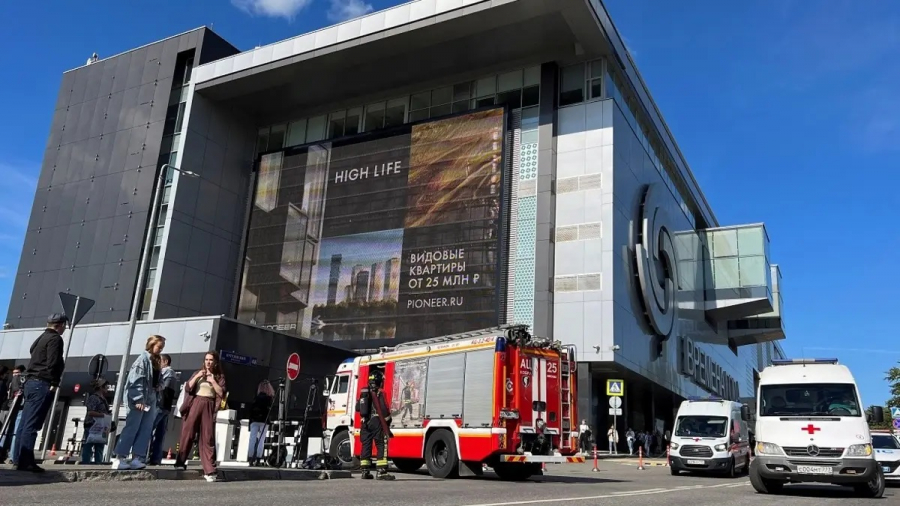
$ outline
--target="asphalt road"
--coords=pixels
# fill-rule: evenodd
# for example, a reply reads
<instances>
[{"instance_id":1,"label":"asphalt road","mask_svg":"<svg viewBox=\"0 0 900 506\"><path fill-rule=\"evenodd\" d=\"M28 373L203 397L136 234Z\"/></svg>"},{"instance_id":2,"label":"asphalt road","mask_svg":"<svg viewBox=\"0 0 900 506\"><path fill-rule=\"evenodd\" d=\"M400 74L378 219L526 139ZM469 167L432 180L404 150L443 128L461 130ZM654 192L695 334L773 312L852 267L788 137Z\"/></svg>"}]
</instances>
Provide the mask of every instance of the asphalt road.
<instances>
[{"instance_id":1,"label":"asphalt road","mask_svg":"<svg viewBox=\"0 0 900 506\"><path fill-rule=\"evenodd\" d=\"M785 495L778 498L756 494L746 478L731 479L718 477L683 476L672 477L666 467L649 467L640 472L632 463L601 461L599 474L591 472L592 464L573 466L551 466L546 475L525 483L502 482L490 475L480 478L452 480L436 480L424 475L399 475L395 482L375 482L352 479L306 482L266 481L262 482L208 483L201 481L177 481L61 483L0 488L0 504L23 505L160 506L194 504L213 504L217 506L244 506L248 504L287 505L293 504L314 505L362 504L374 506L412 504L443 506L492 506L602 504L621 506L645 506L652 504L671 506L770 506L776 499L780 505L803 506L838 506L869 505L873 501L854 497L851 489L826 486L790 486L785 488ZM888 488L881 504L900 504L900 487Z\"/></svg>"}]
</instances>

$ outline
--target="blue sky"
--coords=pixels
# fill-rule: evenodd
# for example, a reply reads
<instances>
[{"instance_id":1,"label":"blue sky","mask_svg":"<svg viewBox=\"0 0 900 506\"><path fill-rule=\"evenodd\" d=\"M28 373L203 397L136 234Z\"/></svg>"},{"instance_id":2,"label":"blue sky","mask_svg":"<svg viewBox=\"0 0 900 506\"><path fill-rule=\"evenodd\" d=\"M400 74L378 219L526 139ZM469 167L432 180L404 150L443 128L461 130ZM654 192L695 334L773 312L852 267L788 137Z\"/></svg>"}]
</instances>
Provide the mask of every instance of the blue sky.
<instances>
[{"instance_id":1,"label":"blue sky","mask_svg":"<svg viewBox=\"0 0 900 506\"><path fill-rule=\"evenodd\" d=\"M865 404L882 403L889 395L883 372L900 360L897 332L888 316L898 311L893 289L900 281L893 254L900 246L898 201L900 138L900 64L900 3L877 0L757 0L753 2L626 0L605 1L669 125L722 224L765 222L771 238L773 260L782 265L788 353L793 356L836 356L851 367L860 383ZM88 3L58 0L47 2L1 2L0 12L0 69L5 121L0 124L0 306L0 321L4 318L62 71L82 65L92 52L107 56L196 27L212 24L214 30L241 49L269 43L400 2L395 0L98 0Z\"/></svg>"}]
</instances>

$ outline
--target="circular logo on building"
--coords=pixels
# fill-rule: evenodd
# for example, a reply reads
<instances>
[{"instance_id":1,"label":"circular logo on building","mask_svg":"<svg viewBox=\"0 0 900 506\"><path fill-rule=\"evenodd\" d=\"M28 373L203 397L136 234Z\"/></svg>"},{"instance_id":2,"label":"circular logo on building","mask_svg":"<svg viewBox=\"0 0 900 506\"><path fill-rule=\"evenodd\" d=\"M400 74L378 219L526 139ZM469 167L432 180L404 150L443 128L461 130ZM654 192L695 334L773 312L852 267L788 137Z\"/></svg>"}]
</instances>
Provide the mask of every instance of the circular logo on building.
<instances>
[{"instance_id":1,"label":"circular logo on building","mask_svg":"<svg viewBox=\"0 0 900 506\"><path fill-rule=\"evenodd\" d=\"M661 187L657 184L645 185L640 191L638 215L632 226L626 256L637 293L636 297L650 330L662 340L666 340L673 331L677 309L676 297L678 273L674 242L663 200Z\"/></svg>"}]
</instances>

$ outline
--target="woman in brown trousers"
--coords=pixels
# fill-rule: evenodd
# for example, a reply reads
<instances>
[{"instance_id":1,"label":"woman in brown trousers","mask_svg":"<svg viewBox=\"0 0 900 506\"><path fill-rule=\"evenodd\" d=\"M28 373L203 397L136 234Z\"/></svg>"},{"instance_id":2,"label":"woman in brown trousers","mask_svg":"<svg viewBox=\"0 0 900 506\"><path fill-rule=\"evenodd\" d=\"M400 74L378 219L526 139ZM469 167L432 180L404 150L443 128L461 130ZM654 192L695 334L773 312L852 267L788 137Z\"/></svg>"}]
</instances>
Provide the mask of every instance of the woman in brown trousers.
<instances>
[{"instance_id":1,"label":"woman in brown trousers","mask_svg":"<svg viewBox=\"0 0 900 506\"><path fill-rule=\"evenodd\" d=\"M180 408L183 419L179 452L176 459L175 467L185 468L193 446L195 434L199 432L200 436L198 444L200 457L204 472L204 478L209 482L216 481L217 471L215 465L215 432L216 414L226 396L226 382L220 367L218 354L206 353L202 368L194 374L184 386L184 400Z\"/></svg>"}]
</instances>

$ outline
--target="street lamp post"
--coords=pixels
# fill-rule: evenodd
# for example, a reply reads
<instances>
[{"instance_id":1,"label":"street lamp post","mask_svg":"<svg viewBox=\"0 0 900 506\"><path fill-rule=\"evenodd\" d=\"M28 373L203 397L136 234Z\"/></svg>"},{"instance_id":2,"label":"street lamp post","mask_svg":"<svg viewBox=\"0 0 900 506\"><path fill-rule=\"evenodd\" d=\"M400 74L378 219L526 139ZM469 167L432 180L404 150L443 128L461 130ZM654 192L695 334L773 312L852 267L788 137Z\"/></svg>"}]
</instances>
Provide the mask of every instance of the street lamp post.
<instances>
[{"instance_id":1,"label":"street lamp post","mask_svg":"<svg viewBox=\"0 0 900 506\"><path fill-rule=\"evenodd\" d=\"M115 426L115 430L110 430L108 442L105 450L104 461L111 461L116 435L120 430L118 422L119 411L123 396L126 368L135 333L136 323L140 312L145 280L152 254L153 244L162 197L164 190L166 176L169 168L189 177L200 177L196 173L179 169L168 164L164 164L160 169L159 175L155 183L151 207L151 214L147 229L145 233L143 249L130 316L127 344L123 351L114 395L111 421Z\"/></svg>"}]
</instances>

